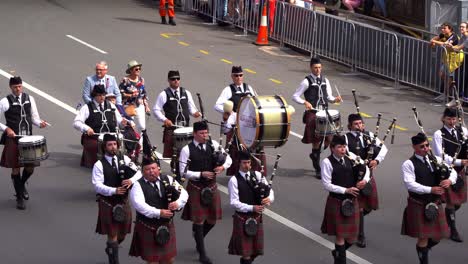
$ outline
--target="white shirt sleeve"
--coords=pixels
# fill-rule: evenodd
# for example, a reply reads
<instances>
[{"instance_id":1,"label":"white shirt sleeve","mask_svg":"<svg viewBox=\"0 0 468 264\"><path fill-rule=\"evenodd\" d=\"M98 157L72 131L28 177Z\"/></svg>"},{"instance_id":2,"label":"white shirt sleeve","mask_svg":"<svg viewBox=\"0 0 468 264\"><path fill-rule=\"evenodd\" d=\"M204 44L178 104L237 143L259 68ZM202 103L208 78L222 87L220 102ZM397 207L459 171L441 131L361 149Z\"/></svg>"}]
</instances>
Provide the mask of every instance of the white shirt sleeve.
<instances>
[{"instance_id":1,"label":"white shirt sleeve","mask_svg":"<svg viewBox=\"0 0 468 264\"><path fill-rule=\"evenodd\" d=\"M195 103L194 100L190 91L186 90L185 89L187 96L188 102L188 106L190 114L193 115L197 112L198 112L198 110L196 106L195 107Z\"/></svg>"},{"instance_id":2,"label":"white shirt sleeve","mask_svg":"<svg viewBox=\"0 0 468 264\"><path fill-rule=\"evenodd\" d=\"M300 84L298 88L296 90L292 97L292 100L299 104L304 104L305 100L302 98L301 97L304 93L308 87L309 86L308 82L309 81L305 78Z\"/></svg>"},{"instance_id":3,"label":"white shirt sleeve","mask_svg":"<svg viewBox=\"0 0 468 264\"><path fill-rule=\"evenodd\" d=\"M96 193L100 194L104 196L111 196L115 194L116 194L116 188L104 185L104 180L103 167L101 161L99 160L94 164L92 172L92 183L96 192Z\"/></svg>"},{"instance_id":4,"label":"white shirt sleeve","mask_svg":"<svg viewBox=\"0 0 468 264\"><path fill-rule=\"evenodd\" d=\"M326 190L330 192L334 192L340 194L344 194L346 190L346 188L336 185L332 184L332 176L333 168L328 158L326 158L322 160L321 165L321 174L322 178L321 180L323 185Z\"/></svg>"},{"instance_id":5,"label":"white shirt sleeve","mask_svg":"<svg viewBox=\"0 0 468 264\"><path fill-rule=\"evenodd\" d=\"M7 98L5 97L0 100L0 116L4 116L3 115L7 110L8 112L9 107L9 103ZM0 129L3 131L5 131L7 127L6 124L0 123Z\"/></svg>"},{"instance_id":6,"label":"white shirt sleeve","mask_svg":"<svg viewBox=\"0 0 468 264\"><path fill-rule=\"evenodd\" d=\"M223 133L226 134L230 132L234 127L236 123L237 116L236 112L232 112L224 124L223 128Z\"/></svg>"},{"instance_id":7,"label":"white shirt sleeve","mask_svg":"<svg viewBox=\"0 0 468 264\"><path fill-rule=\"evenodd\" d=\"M402 174L403 180L407 189L412 192L420 194L427 194L431 193L431 187L422 185L422 184L416 182L416 178L413 164L411 160L407 160L403 163L402 168Z\"/></svg>"},{"instance_id":8,"label":"white shirt sleeve","mask_svg":"<svg viewBox=\"0 0 468 264\"><path fill-rule=\"evenodd\" d=\"M242 203L239 199L238 185L237 178L233 175L229 181L228 186L228 187L230 202L230 204L236 211L245 213L248 212L252 212L254 207L253 205L249 205L245 203Z\"/></svg>"},{"instance_id":9,"label":"white shirt sleeve","mask_svg":"<svg viewBox=\"0 0 468 264\"><path fill-rule=\"evenodd\" d=\"M249 85L247 85L248 89L249 89L251 94L254 96L258 96L257 92Z\"/></svg>"},{"instance_id":10,"label":"white shirt sleeve","mask_svg":"<svg viewBox=\"0 0 468 264\"><path fill-rule=\"evenodd\" d=\"M387 153L388 153L388 149L384 143L381 148L379 153L375 159L376 160L380 163L379 164L384 160ZM380 145L381 141L377 136L375 145L378 146ZM369 132L369 135L372 139L374 136L375 135L371 132Z\"/></svg>"},{"instance_id":11,"label":"white shirt sleeve","mask_svg":"<svg viewBox=\"0 0 468 264\"><path fill-rule=\"evenodd\" d=\"M189 146L187 145L183 147L180 153L179 160L179 169L182 176L183 177L184 177L191 180L199 180L201 176L201 172L197 172L191 171L187 169L187 172L185 176L182 174L184 173L187 161L190 155Z\"/></svg>"},{"instance_id":12,"label":"white shirt sleeve","mask_svg":"<svg viewBox=\"0 0 468 264\"><path fill-rule=\"evenodd\" d=\"M214 109L215 110L220 113L224 113L224 103L232 97L232 94L230 86L226 86L222 91L215 104Z\"/></svg>"},{"instance_id":13,"label":"white shirt sleeve","mask_svg":"<svg viewBox=\"0 0 468 264\"><path fill-rule=\"evenodd\" d=\"M156 101L153 107L153 113L157 120L159 120L160 122L164 122L167 119L163 113L163 107L167 100L166 92L164 91L162 91L158 96Z\"/></svg>"},{"instance_id":14,"label":"white shirt sleeve","mask_svg":"<svg viewBox=\"0 0 468 264\"><path fill-rule=\"evenodd\" d=\"M330 102L334 102L335 98L332 93L332 89L329 81L326 77L325 79L327 95L327 100Z\"/></svg>"},{"instance_id":15,"label":"white shirt sleeve","mask_svg":"<svg viewBox=\"0 0 468 264\"><path fill-rule=\"evenodd\" d=\"M86 132L90 127L84 123L89 116L89 112L88 105L83 105L77 113L77 114L74 120L73 125L74 128L83 133L87 133Z\"/></svg>"},{"instance_id":16,"label":"white shirt sleeve","mask_svg":"<svg viewBox=\"0 0 468 264\"><path fill-rule=\"evenodd\" d=\"M175 183L176 190L177 189L181 188L181 192L178 200L176 200L178 207L179 210L183 208L186 204L188 200L188 194L186 190L175 180L170 176L168 176L170 183L170 184Z\"/></svg>"},{"instance_id":17,"label":"white shirt sleeve","mask_svg":"<svg viewBox=\"0 0 468 264\"><path fill-rule=\"evenodd\" d=\"M41 120L38 112L37 107L35 100L32 96L29 96L29 98L31 105L31 115L32 121L34 125L39 127L41 123Z\"/></svg>"},{"instance_id":18,"label":"white shirt sleeve","mask_svg":"<svg viewBox=\"0 0 468 264\"><path fill-rule=\"evenodd\" d=\"M432 143L432 149L434 153L435 156L437 156L441 157L442 155L442 135L441 130L438 130L434 133Z\"/></svg>"},{"instance_id":19,"label":"white shirt sleeve","mask_svg":"<svg viewBox=\"0 0 468 264\"><path fill-rule=\"evenodd\" d=\"M136 211L149 218L160 218L160 209L153 207L146 203L145 199L144 194L141 187L139 182L138 181L134 183L134 184L130 191L130 200L132 205L135 209Z\"/></svg>"}]
</instances>

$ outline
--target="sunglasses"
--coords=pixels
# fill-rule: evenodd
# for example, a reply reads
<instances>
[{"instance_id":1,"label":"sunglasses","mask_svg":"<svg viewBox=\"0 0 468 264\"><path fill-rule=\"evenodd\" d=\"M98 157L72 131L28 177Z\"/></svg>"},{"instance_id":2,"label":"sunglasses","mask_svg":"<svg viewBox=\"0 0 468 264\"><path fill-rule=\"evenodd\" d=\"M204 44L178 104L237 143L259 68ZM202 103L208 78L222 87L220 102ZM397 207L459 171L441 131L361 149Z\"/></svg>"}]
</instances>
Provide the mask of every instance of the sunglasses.
<instances>
[{"instance_id":1,"label":"sunglasses","mask_svg":"<svg viewBox=\"0 0 468 264\"><path fill-rule=\"evenodd\" d=\"M177 81L175 80L179 81L181 79L179 78L170 78L171 81Z\"/></svg>"},{"instance_id":2,"label":"sunglasses","mask_svg":"<svg viewBox=\"0 0 468 264\"><path fill-rule=\"evenodd\" d=\"M419 146L420 149L429 148L430 145L427 143L425 144L423 144Z\"/></svg>"},{"instance_id":3,"label":"sunglasses","mask_svg":"<svg viewBox=\"0 0 468 264\"><path fill-rule=\"evenodd\" d=\"M142 69L138 67L139 68L134 68L134 71L140 71Z\"/></svg>"},{"instance_id":4,"label":"sunglasses","mask_svg":"<svg viewBox=\"0 0 468 264\"><path fill-rule=\"evenodd\" d=\"M96 71L105 71L107 69L100 69L96 68Z\"/></svg>"},{"instance_id":5,"label":"sunglasses","mask_svg":"<svg viewBox=\"0 0 468 264\"><path fill-rule=\"evenodd\" d=\"M242 74L233 74L234 77L241 77L244 75Z\"/></svg>"}]
</instances>

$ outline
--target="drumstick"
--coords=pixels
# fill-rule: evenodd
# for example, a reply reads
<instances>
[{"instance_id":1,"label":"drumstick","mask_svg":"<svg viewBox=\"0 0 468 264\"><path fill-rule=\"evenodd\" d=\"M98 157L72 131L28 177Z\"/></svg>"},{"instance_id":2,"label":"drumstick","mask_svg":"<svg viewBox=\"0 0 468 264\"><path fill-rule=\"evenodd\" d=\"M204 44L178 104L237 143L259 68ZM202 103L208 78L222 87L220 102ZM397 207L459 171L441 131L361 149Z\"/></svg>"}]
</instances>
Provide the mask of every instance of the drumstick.
<instances>
[{"instance_id":1,"label":"drumstick","mask_svg":"<svg viewBox=\"0 0 468 264\"><path fill-rule=\"evenodd\" d=\"M337 87L337 85L334 86L336 91L338 95L341 99L340 98L340 102L343 102L343 98L342 100L341 95Z\"/></svg>"},{"instance_id":2,"label":"drumstick","mask_svg":"<svg viewBox=\"0 0 468 264\"><path fill-rule=\"evenodd\" d=\"M51 127L52 125L49 123L45 121L44 121L47 126Z\"/></svg>"}]
</instances>

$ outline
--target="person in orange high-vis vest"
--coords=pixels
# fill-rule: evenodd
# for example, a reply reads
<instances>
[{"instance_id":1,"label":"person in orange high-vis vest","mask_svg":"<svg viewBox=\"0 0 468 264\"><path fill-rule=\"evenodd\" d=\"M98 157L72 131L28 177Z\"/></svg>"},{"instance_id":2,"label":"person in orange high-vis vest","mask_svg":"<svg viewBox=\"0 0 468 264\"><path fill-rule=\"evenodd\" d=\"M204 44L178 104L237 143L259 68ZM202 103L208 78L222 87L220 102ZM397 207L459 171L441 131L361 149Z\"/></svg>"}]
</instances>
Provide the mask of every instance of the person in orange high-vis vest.
<instances>
[{"instance_id":1,"label":"person in orange high-vis vest","mask_svg":"<svg viewBox=\"0 0 468 264\"><path fill-rule=\"evenodd\" d=\"M167 8L169 19L169 24L175 26L176 24L174 19L175 15L174 4L174 0L160 0L159 9L159 13L161 17L161 23L164 24L168 24L166 20L166 2L167 4Z\"/></svg>"}]
</instances>

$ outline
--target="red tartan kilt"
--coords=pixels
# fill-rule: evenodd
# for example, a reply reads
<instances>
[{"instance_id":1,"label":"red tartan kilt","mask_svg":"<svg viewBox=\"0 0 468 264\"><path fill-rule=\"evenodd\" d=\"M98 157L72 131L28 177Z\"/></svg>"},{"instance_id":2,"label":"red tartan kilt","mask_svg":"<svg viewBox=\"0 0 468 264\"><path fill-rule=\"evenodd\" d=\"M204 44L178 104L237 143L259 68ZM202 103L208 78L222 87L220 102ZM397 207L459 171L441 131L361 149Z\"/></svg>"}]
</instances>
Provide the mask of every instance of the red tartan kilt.
<instances>
[{"instance_id":1,"label":"red tartan kilt","mask_svg":"<svg viewBox=\"0 0 468 264\"><path fill-rule=\"evenodd\" d=\"M122 203L111 202L107 199L103 202L103 198L99 198L98 203L98 216L96 228L96 233L103 235L118 235L121 237L131 232L132 211L128 202ZM126 212L127 218L125 223L116 223L113 219L112 215L112 211L113 207L109 206L109 204L113 206L117 204L123 204Z\"/></svg>"},{"instance_id":2,"label":"red tartan kilt","mask_svg":"<svg viewBox=\"0 0 468 264\"><path fill-rule=\"evenodd\" d=\"M250 256L256 256L264 254L264 237L263 222L262 215L255 217L258 223L258 231L255 237L251 237L247 236L244 231L244 224L248 217L239 215L236 212L233 216L233 229L228 249L228 253L231 255Z\"/></svg>"},{"instance_id":3,"label":"red tartan kilt","mask_svg":"<svg viewBox=\"0 0 468 264\"><path fill-rule=\"evenodd\" d=\"M314 143L312 144L319 143L323 138L324 137L316 136L315 137L316 121L316 113L313 111L309 111L305 112L305 125L304 134L302 139L302 143L307 144L309 144Z\"/></svg>"},{"instance_id":4,"label":"red tartan kilt","mask_svg":"<svg viewBox=\"0 0 468 264\"><path fill-rule=\"evenodd\" d=\"M33 162L35 163L20 164L19 161L19 151L17 141L17 139L10 138L5 136L5 145L3 150L1 159L0 164L1 167L10 168L18 168L23 167L26 165L35 167L40 166L40 162L39 161Z\"/></svg>"},{"instance_id":5,"label":"red tartan kilt","mask_svg":"<svg viewBox=\"0 0 468 264\"><path fill-rule=\"evenodd\" d=\"M130 256L139 257L146 261L151 262L167 261L173 258L177 255L176 241L176 237L175 226L172 220L168 225L170 233L170 239L166 245L162 246L158 245L155 238L156 236L156 231L159 226L151 226L151 230L147 225L137 221L135 224L134 232L129 254Z\"/></svg>"},{"instance_id":6,"label":"red tartan kilt","mask_svg":"<svg viewBox=\"0 0 468 264\"><path fill-rule=\"evenodd\" d=\"M206 220L210 223L214 223L222 218L222 213L220 195L216 185L215 184L214 190L214 194L212 206L206 207L201 204L201 190L190 181L189 181L186 189L189 195L188 201L184 208L181 218L184 220L190 220L196 223L204 222Z\"/></svg>"},{"instance_id":7,"label":"red tartan kilt","mask_svg":"<svg viewBox=\"0 0 468 264\"><path fill-rule=\"evenodd\" d=\"M461 177L465 177L465 179L463 187L457 192L452 189L452 187L448 188L445 193L442 197L443 202L447 203L447 205L458 205L456 206L462 205L462 204L467 202L467 186L466 177L463 169L458 176L459 178Z\"/></svg>"},{"instance_id":8,"label":"red tartan kilt","mask_svg":"<svg viewBox=\"0 0 468 264\"><path fill-rule=\"evenodd\" d=\"M378 197L377 186L375 181L375 177L371 177L370 182L372 186L372 192L370 196L365 196L361 194L358 198L359 203L359 207L367 211L377 210L379 205L378 201Z\"/></svg>"},{"instance_id":9,"label":"red tartan kilt","mask_svg":"<svg viewBox=\"0 0 468 264\"><path fill-rule=\"evenodd\" d=\"M447 238L449 235L449 229L446 220L445 212L442 204L438 205L439 209L438 219L437 219L430 223L426 220L424 215L425 205L424 203L417 201L414 198L408 197L408 203L403 215L401 234L417 238L431 238L435 240L439 240L443 238Z\"/></svg>"},{"instance_id":10,"label":"red tartan kilt","mask_svg":"<svg viewBox=\"0 0 468 264\"><path fill-rule=\"evenodd\" d=\"M98 140L96 136L89 136L85 134L83 134L81 139L83 147L83 151L80 165L84 167L91 168L93 167L97 160L98 144Z\"/></svg>"},{"instance_id":11,"label":"red tartan kilt","mask_svg":"<svg viewBox=\"0 0 468 264\"><path fill-rule=\"evenodd\" d=\"M164 128L163 137L162 143L164 144L163 157L166 158L172 158L173 152L173 144L174 146L173 140L173 136L175 128Z\"/></svg>"},{"instance_id":12,"label":"red tartan kilt","mask_svg":"<svg viewBox=\"0 0 468 264\"><path fill-rule=\"evenodd\" d=\"M347 217L343 216L341 212L341 208L342 200L332 197L329 195L327 199L323 220L321 228L322 233L343 238L347 239L349 242L353 242L357 239L359 228L360 215L359 210L359 205L357 199L354 199L354 203L355 211L354 215Z\"/></svg>"}]
</instances>

